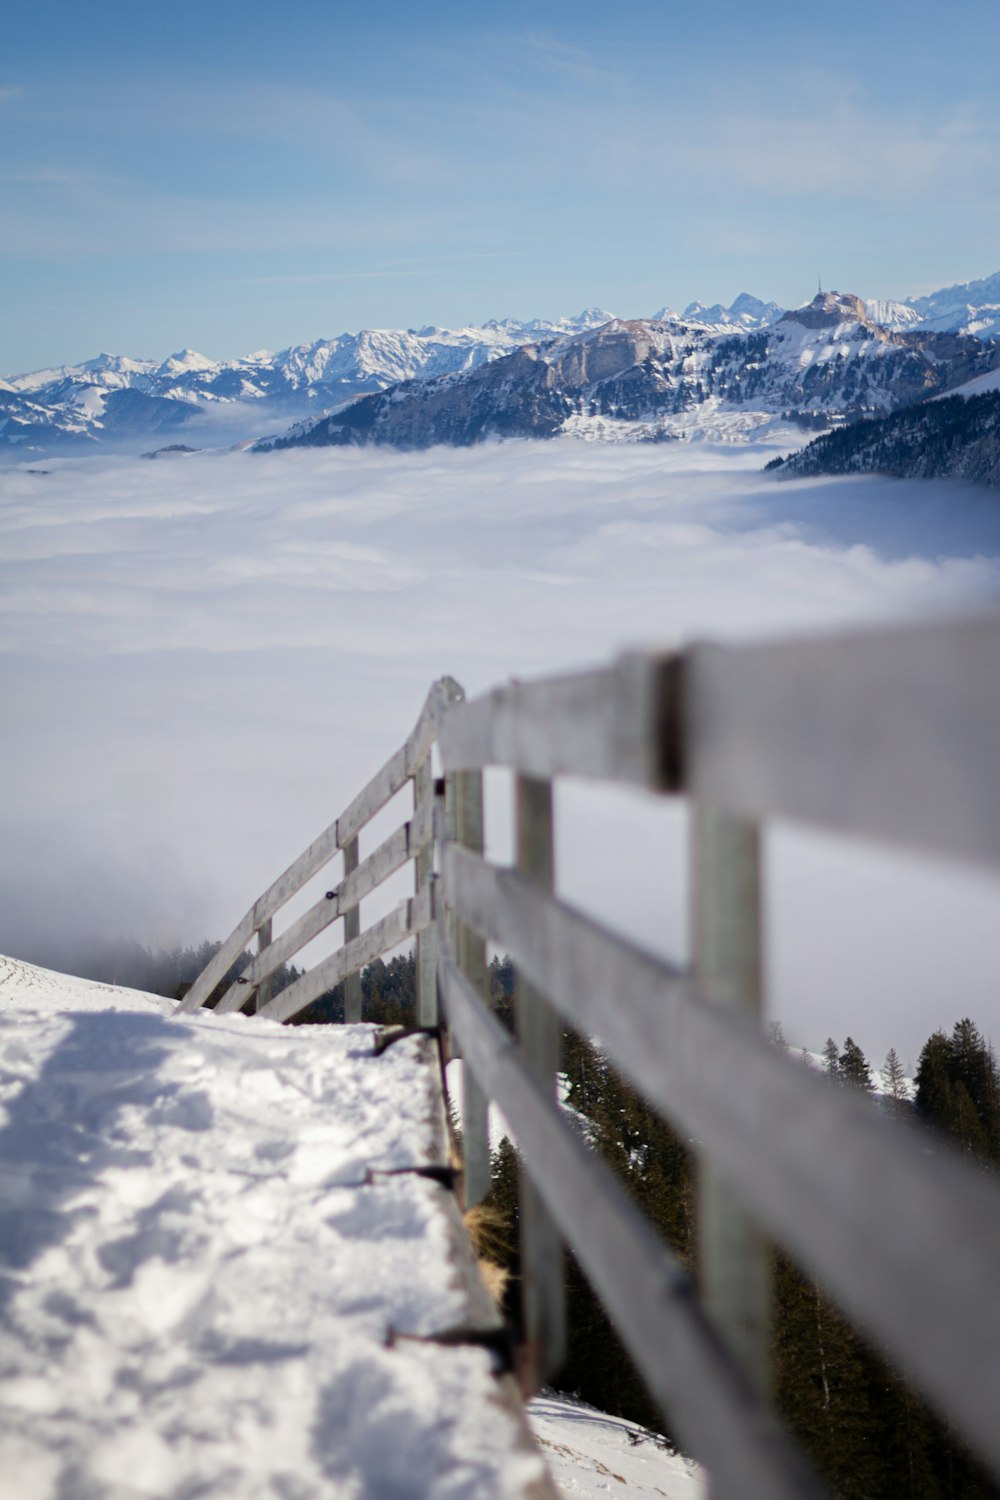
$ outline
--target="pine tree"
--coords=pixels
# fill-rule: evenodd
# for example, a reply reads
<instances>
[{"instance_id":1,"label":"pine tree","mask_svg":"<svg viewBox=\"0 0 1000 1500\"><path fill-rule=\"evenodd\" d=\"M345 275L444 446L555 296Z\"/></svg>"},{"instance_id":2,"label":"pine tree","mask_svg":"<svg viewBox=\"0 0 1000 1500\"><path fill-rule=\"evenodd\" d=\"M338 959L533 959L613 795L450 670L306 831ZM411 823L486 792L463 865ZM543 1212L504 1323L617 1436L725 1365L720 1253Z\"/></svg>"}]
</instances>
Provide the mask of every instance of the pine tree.
<instances>
[{"instance_id":1,"label":"pine tree","mask_svg":"<svg viewBox=\"0 0 1000 1500\"><path fill-rule=\"evenodd\" d=\"M966 1018L955 1024L951 1037L940 1031L934 1033L922 1049L917 1074L916 1111L921 1118L947 1133L961 1150L984 1163L1000 1160L1000 1078L991 1048L972 1021Z\"/></svg>"},{"instance_id":2,"label":"pine tree","mask_svg":"<svg viewBox=\"0 0 1000 1500\"><path fill-rule=\"evenodd\" d=\"M909 1100L910 1092L909 1085L895 1049L890 1047L880 1073L885 1093L892 1100L897 1103L904 1103Z\"/></svg>"},{"instance_id":3,"label":"pine tree","mask_svg":"<svg viewBox=\"0 0 1000 1500\"><path fill-rule=\"evenodd\" d=\"M845 1041L844 1049L839 1058L839 1077L845 1084L869 1093L873 1091L873 1082L870 1067L860 1047L848 1036Z\"/></svg>"},{"instance_id":4,"label":"pine tree","mask_svg":"<svg viewBox=\"0 0 1000 1500\"><path fill-rule=\"evenodd\" d=\"M836 1042L832 1037L828 1037L823 1049L823 1054L827 1074L832 1079L840 1082L840 1057Z\"/></svg>"},{"instance_id":5,"label":"pine tree","mask_svg":"<svg viewBox=\"0 0 1000 1500\"><path fill-rule=\"evenodd\" d=\"M955 1023L952 1034L950 1052L950 1068L953 1085L963 1084L981 1129L982 1150L976 1152L986 1159L1000 1156L1000 1080L991 1048L971 1019L965 1018Z\"/></svg>"},{"instance_id":6,"label":"pine tree","mask_svg":"<svg viewBox=\"0 0 1000 1500\"><path fill-rule=\"evenodd\" d=\"M946 1131L952 1112L952 1092L949 1074L950 1043L943 1031L938 1030L932 1034L921 1051L916 1076L915 1108L918 1116Z\"/></svg>"}]
</instances>

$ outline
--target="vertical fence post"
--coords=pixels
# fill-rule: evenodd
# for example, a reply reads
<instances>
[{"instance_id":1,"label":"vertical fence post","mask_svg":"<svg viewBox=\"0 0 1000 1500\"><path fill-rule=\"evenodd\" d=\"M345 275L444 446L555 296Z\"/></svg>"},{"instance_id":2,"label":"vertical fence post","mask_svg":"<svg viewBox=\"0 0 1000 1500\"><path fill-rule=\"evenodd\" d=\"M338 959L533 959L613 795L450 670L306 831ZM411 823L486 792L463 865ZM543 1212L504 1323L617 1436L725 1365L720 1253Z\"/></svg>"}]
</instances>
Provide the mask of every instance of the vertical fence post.
<instances>
[{"instance_id":1,"label":"vertical fence post","mask_svg":"<svg viewBox=\"0 0 1000 1500\"><path fill-rule=\"evenodd\" d=\"M272 976L269 976L260 982L256 990L255 1002L253 1009L255 1013L260 1012L270 1000L272 991ZM272 918L268 918L257 930L257 952L259 956L272 942Z\"/></svg>"},{"instance_id":2,"label":"vertical fence post","mask_svg":"<svg viewBox=\"0 0 1000 1500\"><path fill-rule=\"evenodd\" d=\"M463 1066L462 1127L465 1207L469 1208L480 1202L489 1191L491 1184L489 1136L489 1101L481 1089L470 1068ZM483 853L483 779L481 771L459 771L448 777L446 784L450 831L456 842L477 853ZM485 1000L488 996L488 979L485 941L464 923L457 922L453 939L458 966Z\"/></svg>"},{"instance_id":3,"label":"vertical fence post","mask_svg":"<svg viewBox=\"0 0 1000 1500\"><path fill-rule=\"evenodd\" d=\"M566 1336L564 1256L560 1234L542 1198L525 1172L520 1173L521 1255L527 1357L526 1384L537 1389L547 1377L555 1373L565 1358ZM550 782L520 775L515 779L516 862L517 870L550 892L554 889L554 843L552 787ZM561 1029L558 1018L543 994L518 975L516 989L517 1034L528 1069L547 1093L554 1094L561 1060Z\"/></svg>"},{"instance_id":4,"label":"vertical fence post","mask_svg":"<svg viewBox=\"0 0 1000 1500\"><path fill-rule=\"evenodd\" d=\"M437 945L435 928L431 925L418 934L416 945L417 1019L420 1026L435 1026L438 1021L437 976ZM429 751L415 773L413 784L413 817L433 801L434 792L431 755ZM433 872L433 840L429 840L417 853L415 861L415 891L418 896L427 884Z\"/></svg>"},{"instance_id":5,"label":"vertical fence post","mask_svg":"<svg viewBox=\"0 0 1000 1500\"><path fill-rule=\"evenodd\" d=\"M692 803L693 907L692 950L697 983L707 996L759 1020L762 1012L762 903L760 833L757 824L704 804ZM705 1308L755 1388L766 1397L770 1386L770 1257L767 1242L709 1159L700 1162L698 1195L700 1279Z\"/></svg>"},{"instance_id":6,"label":"vertical fence post","mask_svg":"<svg viewBox=\"0 0 1000 1500\"><path fill-rule=\"evenodd\" d=\"M360 971L347 976L344 984L345 1006L345 1023L359 1023L362 1019L362 988ZM344 912L344 941L345 945L360 935L360 906L355 905ZM344 877L349 876L359 865L359 842L356 836L344 845Z\"/></svg>"}]
</instances>

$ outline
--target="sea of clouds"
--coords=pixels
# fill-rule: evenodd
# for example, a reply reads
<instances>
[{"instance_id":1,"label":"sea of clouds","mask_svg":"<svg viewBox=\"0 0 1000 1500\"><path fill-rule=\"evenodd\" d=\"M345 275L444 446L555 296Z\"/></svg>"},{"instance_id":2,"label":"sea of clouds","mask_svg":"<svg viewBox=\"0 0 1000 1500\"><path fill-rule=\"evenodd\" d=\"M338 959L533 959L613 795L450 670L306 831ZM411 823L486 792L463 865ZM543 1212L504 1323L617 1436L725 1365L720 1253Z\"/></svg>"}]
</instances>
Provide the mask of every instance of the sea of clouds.
<instances>
[{"instance_id":1,"label":"sea of clouds","mask_svg":"<svg viewBox=\"0 0 1000 1500\"><path fill-rule=\"evenodd\" d=\"M317 450L268 455L216 453L152 462L127 457L55 461L0 471L0 710L2 717L0 951L45 961L55 932L72 942L121 933L153 945L223 936L264 886L331 820L411 728L432 678L450 673L472 694L507 678L594 663L634 644L674 644L696 637L753 639L977 609L1000 600L1000 509L991 493L958 484L865 479L781 482L761 472L762 450L704 444L609 448L564 440L402 454L386 450ZM792 1041L813 1046L851 1032L878 1062L892 1043L911 1064L927 1032L969 1012L1000 1039L1000 881L780 828L769 835L771 1005ZM570 786L560 791L559 881L574 901L610 911L647 942L684 955L686 923L682 810L653 798ZM496 853L509 849L503 778L492 777L489 833Z\"/></svg>"}]
</instances>

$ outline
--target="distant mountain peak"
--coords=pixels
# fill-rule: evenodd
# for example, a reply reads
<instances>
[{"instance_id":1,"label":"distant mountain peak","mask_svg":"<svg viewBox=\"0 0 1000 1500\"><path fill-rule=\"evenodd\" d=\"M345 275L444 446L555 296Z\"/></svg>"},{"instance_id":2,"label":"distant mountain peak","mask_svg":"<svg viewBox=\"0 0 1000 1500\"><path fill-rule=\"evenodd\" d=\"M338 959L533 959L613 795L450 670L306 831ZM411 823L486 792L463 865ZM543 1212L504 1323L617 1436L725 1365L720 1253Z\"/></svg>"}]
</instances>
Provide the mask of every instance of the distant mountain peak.
<instances>
[{"instance_id":1,"label":"distant mountain peak","mask_svg":"<svg viewBox=\"0 0 1000 1500\"><path fill-rule=\"evenodd\" d=\"M770 325L781 316L783 309L773 302L765 302L749 293L741 292L727 308L720 302L710 305L697 301L689 303L682 314L683 319L701 323L710 327L751 329ZM677 321L677 315L664 307L656 316L660 320Z\"/></svg>"},{"instance_id":2,"label":"distant mountain peak","mask_svg":"<svg viewBox=\"0 0 1000 1500\"><path fill-rule=\"evenodd\" d=\"M216 362L189 348L185 348L167 357L159 367L159 372L170 374L214 370L218 367Z\"/></svg>"},{"instance_id":3,"label":"distant mountain peak","mask_svg":"<svg viewBox=\"0 0 1000 1500\"><path fill-rule=\"evenodd\" d=\"M829 291L819 293L805 306L784 313L780 322L796 322L810 329L832 327L845 322L856 322L873 328L864 300L854 294Z\"/></svg>"}]
</instances>

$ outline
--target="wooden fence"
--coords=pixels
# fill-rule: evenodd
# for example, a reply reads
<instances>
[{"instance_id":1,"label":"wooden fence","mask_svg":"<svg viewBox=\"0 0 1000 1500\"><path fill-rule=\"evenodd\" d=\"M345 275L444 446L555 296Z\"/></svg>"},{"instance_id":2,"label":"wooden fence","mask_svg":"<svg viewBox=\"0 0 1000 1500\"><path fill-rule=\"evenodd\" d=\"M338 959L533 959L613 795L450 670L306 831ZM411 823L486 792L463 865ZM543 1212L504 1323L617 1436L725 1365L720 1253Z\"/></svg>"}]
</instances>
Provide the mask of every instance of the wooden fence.
<instances>
[{"instance_id":1,"label":"wooden fence","mask_svg":"<svg viewBox=\"0 0 1000 1500\"><path fill-rule=\"evenodd\" d=\"M768 1242L779 1242L1000 1475L1000 1188L965 1161L850 1091L839 1089L761 1036L761 821L784 818L992 867L1000 866L1000 617L749 647L697 645L677 654L630 654L605 669L501 687L469 703L449 678L433 686L414 732L352 804L257 901L188 993L181 1010L201 1006L256 933L257 955L217 1008L237 1009L256 991L259 1013L287 1021L338 981L346 980L347 1020L361 1019L360 967L416 934L419 1023L440 1026L444 1045L464 1059L465 1196L474 1203L489 1187L488 1100L515 1123L523 1174L522 1248L528 1365L538 1380L558 1366L563 1351L562 1243L570 1244L674 1429L711 1471L714 1495L764 1500L824 1493L768 1405ZM694 963L682 971L563 903L554 890L552 781L561 776L597 778L691 799ZM654 1232L621 1185L565 1118L555 1095L562 1026L591 1035L656 1110L699 1148L700 1267L696 1284ZM482 772L504 766L515 775L516 860L501 868L483 858ZM518 976L518 1040L497 1022L486 1000L486 943L512 956ZM268 977L316 934L343 917L344 945L272 999ZM345 855L340 883L276 938L273 915L340 850ZM362 932L358 904L410 859L416 863L415 895ZM358 832L409 781L414 805L409 820L359 863ZM443 775L431 774L434 744Z\"/></svg>"}]
</instances>

